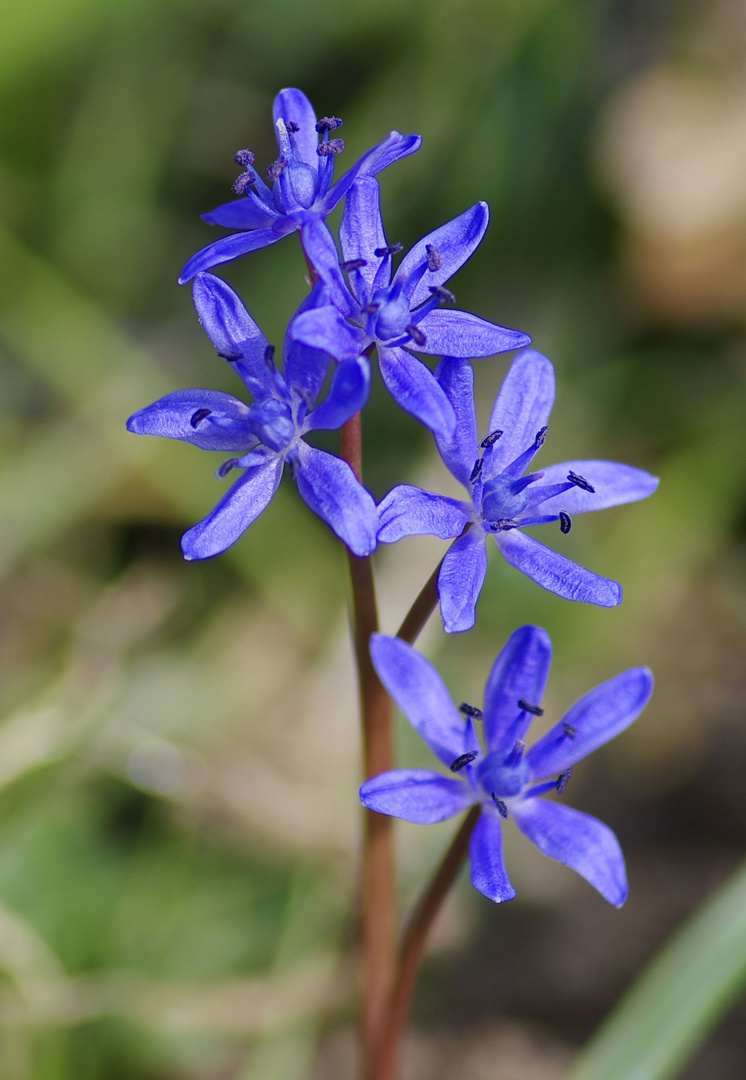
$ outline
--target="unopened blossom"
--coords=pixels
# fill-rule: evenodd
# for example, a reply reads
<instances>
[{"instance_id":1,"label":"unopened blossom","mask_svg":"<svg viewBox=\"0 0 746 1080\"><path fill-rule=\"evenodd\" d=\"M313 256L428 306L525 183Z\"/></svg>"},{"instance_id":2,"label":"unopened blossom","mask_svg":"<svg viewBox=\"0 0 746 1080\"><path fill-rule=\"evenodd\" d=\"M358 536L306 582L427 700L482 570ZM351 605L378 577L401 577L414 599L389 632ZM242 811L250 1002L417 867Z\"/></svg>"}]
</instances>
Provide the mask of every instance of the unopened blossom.
<instances>
[{"instance_id":1,"label":"unopened blossom","mask_svg":"<svg viewBox=\"0 0 746 1080\"><path fill-rule=\"evenodd\" d=\"M321 220L309 225L303 239L306 255L326 289L326 302L315 303L292 321L289 333L298 340L334 355L353 358L375 344L383 381L399 405L437 433L449 438L455 431L456 419L452 404L430 370L412 352L435 356L485 357L527 345L530 336L486 321L468 312L451 309L456 298L443 286L474 252L484 236L489 220L488 204L481 202L423 238L407 253L392 276L393 257L402 247L387 242L380 211L379 184L372 175L358 176L348 195L340 230L342 264L332 235Z\"/></svg>"},{"instance_id":2,"label":"unopened blossom","mask_svg":"<svg viewBox=\"0 0 746 1080\"><path fill-rule=\"evenodd\" d=\"M233 186L239 197L202 216L209 223L240 231L216 241L201 250L186 263L179 280L182 285L198 273L275 243L283 237L300 229L303 236L310 222L324 219L348 192L355 178L361 175L375 175L397 160L416 151L421 144L421 137L392 131L386 139L365 154L333 186L334 157L344 149L344 141L335 134L343 124L339 117L324 117L318 120L308 99L299 89L289 88L281 91L274 100L273 113L279 156L266 170L266 184L254 166L255 156L250 150L239 150L235 160L245 169Z\"/></svg>"},{"instance_id":3,"label":"unopened blossom","mask_svg":"<svg viewBox=\"0 0 746 1080\"><path fill-rule=\"evenodd\" d=\"M199 388L173 392L131 416L126 425L133 433L157 435L188 442L201 448L231 454L216 470L220 479L237 470L241 475L205 519L186 532L181 541L186 559L204 559L220 553L233 544L269 504L278 487L285 464L290 467L302 497L357 556L370 554L376 545L377 512L372 498L343 460L308 444L303 437L311 431L337 429L364 405L369 391L369 370L364 361L348 360L337 365L327 397L317 404L329 361L286 339L283 374L276 368L274 351L233 290L215 275L198 274L193 287L194 303L201 322L219 354L232 366L254 398L250 405L226 393Z\"/></svg>"},{"instance_id":4,"label":"unopened blossom","mask_svg":"<svg viewBox=\"0 0 746 1080\"><path fill-rule=\"evenodd\" d=\"M446 632L466 631L475 623L475 607L486 574L488 539L493 538L506 561L548 590L567 599L613 608L623 598L620 584L589 571L521 531L526 527L559 522L561 534L569 532L575 515L643 499L655 491L659 479L638 468L604 460L575 460L526 472L545 441L555 390L554 369L549 359L534 350L525 350L515 358L493 407L488 431L481 442L477 434L473 392L473 371L467 359L444 358L435 373L454 410L458 421L451 439L435 436L443 462L468 491L467 500L454 499L408 485L395 486L380 504L379 542L393 542L412 534L433 534L443 539L457 538L446 554L437 580L441 611Z\"/></svg>"},{"instance_id":5,"label":"unopened blossom","mask_svg":"<svg viewBox=\"0 0 746 1080\"><path fill-rule=\"evenodd\" d=\"M464 703L459 711L435 668L411 646L396 637L373 635L370 655L383 684L450 774L421 769L391 770L366 781L359 790L362 803L371 810L420 824L441 822L477 804L482 810L470 841L471 883L497 904L515 897L503 860L502 825L508 818L544 853L580 873L614 906L622 906L628 893L624 859L615 834L600 820L544 796L565 791L573 766L630 726L645 706L653 689L652 673L646 668L633 668L600 685L576 702L558 723L528 749L525 742L532 719L543 713L541 702L551 662L551 642L544 629L526 625L513 633L495 662L486 685L483 708Z\"/></svg>"}]
</instances>

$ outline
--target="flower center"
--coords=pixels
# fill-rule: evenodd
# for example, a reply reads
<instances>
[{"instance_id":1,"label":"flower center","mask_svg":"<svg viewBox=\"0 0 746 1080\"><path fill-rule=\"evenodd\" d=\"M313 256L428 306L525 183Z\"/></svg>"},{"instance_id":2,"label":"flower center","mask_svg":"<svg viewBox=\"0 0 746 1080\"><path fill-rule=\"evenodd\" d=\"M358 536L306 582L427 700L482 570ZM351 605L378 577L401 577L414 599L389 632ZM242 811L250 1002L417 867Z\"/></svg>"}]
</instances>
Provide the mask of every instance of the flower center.
<instances>
[{"instance_id":1,"label":"flower center","mask_svg":"<svg viewBox=\"0 0 746 1080\"><path fill-rule=\"evenodd\" d=\"M525 508L529 499L527 485L521 480L515 480L503 474L499 475L485 483L482 498L482 511L483 517L487 522L509 521L514 520Z\"/></svg>"},{"instance_id":2,"label":"flower center","mask_svg":"<svg viewBox=\"0 0 746 1080\"><path fill-rule=\"evenodd\" d=\"M389 289L378 292L372 298L371 307L376 309L372 314L368 332L373 336L383 341L388 341L402 336L407 333L407 328L411 321L411 315L408 301L402 292L399 283L395 283Z\"/></svg>"},{"instance_id":3,"label":"flower center","mask_svg":"<svg viewBox=\"0 0 746 1080\"><path fill-rule=\"evenodd\" d=\"M254 403L249 410L249 429L264 445L273 450L278 452L286 448L295 435L295 425L290 407L285 403L269 398L263 401Z\"/></svg>"},{"instance_id":4,"label":"flower center","mask_svg":"<svg viewBox=\"0 0 746 1080\"><path fill-rule=\"evenodd\" d=\"M507 764L504 753L490 753L480 765L478 771L479 783L488 796L496 795L501 798L510 797L518 795L530 780L530 772L528 764L523 757L511 764Z\"/></svg>"}]
</instances>

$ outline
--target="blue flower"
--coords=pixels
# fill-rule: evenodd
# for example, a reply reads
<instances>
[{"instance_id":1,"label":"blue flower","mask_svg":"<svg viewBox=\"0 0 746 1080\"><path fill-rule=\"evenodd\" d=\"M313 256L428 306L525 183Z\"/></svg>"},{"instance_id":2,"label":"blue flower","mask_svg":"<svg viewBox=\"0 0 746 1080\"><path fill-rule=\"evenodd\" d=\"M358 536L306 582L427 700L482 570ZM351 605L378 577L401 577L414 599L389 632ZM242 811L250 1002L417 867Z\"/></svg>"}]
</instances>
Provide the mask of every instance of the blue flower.
<instances>
[{"instance_id":1,"label":"blue flower","mask_svg":"<svg viewBox=\"0 0 746 1080\"><path fill-rule=\"evenodd\" d=\"M309 100L299 89L290 88L281 91L274 100L273 114L280 156L267 169L268 187L253 168L254 156L249 150L239 151L235 160L246 169L233 186L240 198L202 216L209 223L243 231L223 238L205 247L187 262L179 280L182 285L198 273L270 245L300 228L302 236L310 222L324 219L347 193L356 177L376 174L397 160L417 151L422 138L393 131L386 139L368 152L333 186L334 156L344 148L343 140L328 135L343 124L338 117L325 117L318 121Z\"/></svg>"},{"instance_id":2,"label":"blue flower","mask_svg":"<svg viewBox=\"0 0 746 1080\"><path fill-rule=\"evenodd\" d=\"M392 489L380 504L379 542L394 542L407 535L430 533L443 539L458 537L444 558L438 582L441 611L446 632L461 632L474 625L476 602L484 580L487 562L486 541L492 535L505 560L548 590L565 598L612 608L622 600L621 588L617 583L594 574L521 532L522 527L559 521L562 533L570 532L573 515L642 499L653 493L659 479L642 470L623 464L594 460L570 461L524 475L545 439L555 388L552 362L535 350L526 350L516 357L494 404L487 436L478 444L473 395L473 372L467 359L444 358L435 374L453 406L458 422L451 440L436 435L437 446L448 469L469 491L469 501L461 501L405 485Z\"/></svg>"},{"instance_id":3,"label":"blue flower","mask_svg":"<svg viewBox=\"0 0 746 1080\"><path fill-rule=\"evenodd\" d=\"M157 435L189 442L201 448L233 454L216 471L221 479L236 468L244 472L210 514L182 536L182 549L186 559L203 559L219 554L235 542L268 505L278 487L286 462L293 471L301 496L357 556L369 555L376 546L377 511L371 495L359 484L347 462L307 444L302 437L310 431L337 429L364 405L369 391L369 369L363 360L344 361L337 366L328 395L319 406L316 402L330 361L286 339L283 376L274 364L273 350L236 295L220 278L200 273L193 284L194 303L203 326L220 355L230 363L255 398L251 406L218 390L190 389L169 394L131 416L126 427L133 433Z\"/></svg>"},{"instance_id":4,"label":"blue flower","mask_svg":"<svg viewBox=\"0 0 746 1080\"><path fill-rule=\"evenodd\" d=\"M573 766L627 728L643 710L653 689L652 673L646 668L632 668L587 693L528 752L524 741L533 717L543 712L540 706L551 662L551 643L544 629L527 625L514 632L495 662L486 685L483 711L464 702L465 723L436 670L414 648L397 638L373 634L370 653L383 684L437 757L457 775L447 777L431 770L392 770L366 781L359 790L362 803L371 810L423 825L443 821L474 805L481 805L481 815L470 841L471 883L497 904L515 896L503 863L501 819L511 817L519 829L544 853L579 872L613 905L622 906L628 893L623 856L614 833L599 820L566 806L539 798L552 790L563 792ZM476 732L474 719L483 720L484 750Z\"/></svg>"},{"instance_id":5,"label":"blue flower","mask_svg":"<svg viewBox=\"0 0 746 1080\"><path fill-rule=\"evenodd\" d=\"M296 317L289 329L290 336L339 357L356 357L375 342L383 381L398 404L436 432L448 438L454 434L456 419L452 405L430 370L408 350L439 356L483 357L522 347L530 342L528 335L496 325L463 311L441 308L455 299L443 285L466 261L480 243L488 225L488 204L480 203L420 240L405 256L392 280L392 257L401 247L387 244L380 212L378 183L370 174L357 178L347 198L340 231L343 260L341 268L334 240L322 221L310 224L304 236L305 252L328 291L328 303L315 306Z\"/></svg>"}]
</instances>

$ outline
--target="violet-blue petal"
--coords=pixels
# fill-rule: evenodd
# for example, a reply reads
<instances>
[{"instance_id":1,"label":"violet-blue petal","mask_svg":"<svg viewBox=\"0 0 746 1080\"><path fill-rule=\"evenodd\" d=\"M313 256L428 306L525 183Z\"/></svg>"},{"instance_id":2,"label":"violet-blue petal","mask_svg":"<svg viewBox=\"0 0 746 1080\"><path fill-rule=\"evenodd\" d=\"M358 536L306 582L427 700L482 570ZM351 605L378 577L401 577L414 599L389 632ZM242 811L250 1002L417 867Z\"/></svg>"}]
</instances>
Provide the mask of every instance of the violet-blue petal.
<instances>
[{"instance_id":1,"label":"violet-blue petal","mask_svg":"<svg viewBox=\"0 0 746 1080\"><path fill-rule=\"evenodd\" d=\"M552 652L550 636L540 627L527 625L513 632L494 663L485 687L484 718L484 733L488 751L510 751L517 740L524 737L533 716L518 704L521 700L531 705L540 706L549 674Z\"/></svg>"},{"instance_id":2,"label":"violet-blue petal","mask_svg":"<svg viewBox=\"0 0 746 1080\"><path fill-rule=\"evenodd\" d=\"M595 490L594 494L576 486L541 503L541 513L557 513L561 510L571 515L621 505L648 497L655 491L659 483L658 478L643 470L628 465L602 460L578 460L551 466L543 470L542 486L566 481L569 470L587 480Z\"/></svg>"},{"instance_id":3,"label":"violet-blue petal","mask_svg":"<svg viewBox=\"0 0 746 1080\"><path fill-rule=\"evenodd\" d=\"M432 493L410 485L399 485L391 490L379 504L379 525L378 542L393 543L406 536L428 534L444 539L450 539L460 535L469 519L468 511L464 503L458 500Z\"/></svg>"},{"instance_id":4,"label":"violet-blue petal","mask_svg":"<svg viewBox=\"0 0 746 1080\"><path fill-rule=\"evenodd\" d=\"M203 220L210 224L232 229L251 230L270 230L277 217L277 213L272 213L250 192L236 200L233 200L218 207L214 210L201 215Z\"/></svg>"},{"instance_id":5,"label":"violet-blue petal","mask_svg":"<svg viewBox=\"0 0 746 1080\"><path fill-rule=\"evenodd\" d=\"M373 663L383 684L415 728L442 762L449 767L463 752L464 722L438 672L415 648L400 639L377 633L371 636L370 650Z\"/></svg>"},{"instance_id":6,"label":"violet-blue petal","mask_svg":"<svg viewBox=\"0 0 746 1080\"><path fill-rule=\"evenodd\" d=\"M249 469L237 480L207 517L184 534L181 543L183 554L187 560L205 559L221 553L233 544L266 508L276 491L282 475L283 463L282 458L274 458L268 462Z\"/></svg>"},{"instance_id":7,"label":"violet-blue petal","mask_svg":"<svg viewBox=\"0 0 746 1080\"><path fill-rule=\"evenodd\" d=\"M278 119L297 124L298 129L294 136L301 159L315 171L318 167L318 156L316 152L319 138L316 128L316 116L310 101L303 92L296 88L285 88L278 93L273 102L273 118L275 125Z\"/></svg>"},{"instance_id":8,"label":"violet-blue petal","mask_svg":"<svg viewBox=\"0 0 746 1080\"><path fill-rule=\"evenodd\" d=\"M297 391L310 403L315 402L321 390L329 367L330 359L328 352L310 347L294 339L290 333L286 333L283 346L283 372L288 386ZM328 288L321 282L317 282L311 291L303 300L296 314L322 306L329 306L330 302Z\"/></svg>"},{"instance_id":9,"label":"violet-blue petal","mask_svg":"<svg viewBox=\"0 0 746 1080\"><path fill-rule=\"evenodd\" d=\"M396 161L415 152L421 144L421 137L417 135L403 135L394 129L385 140L369 151L346 173L331 188L321 202L321 210L325 215L331 212L338 203L347 194L358 175L375 175Z\"/></svg>"},{"instance_id":10,"label":"violet-blue petal","mask_svg":"<svg viewBox=\"0 0 746 1080\"><path fill-rule=\"evenodd\" d=\"M471 805L474 799L470 786L462 780L445 777L428 770L394 770L383 773L363 783L360 789L360 799L364 806L371 810L417 824L430 824L447 820Z\"/></svg>"},{"instance_id":11,"label":"violet-blue petal","mask_svg":"<svg viewBox=\"0 0 746 1080\"><path fill-rule=\"evenodd\" d=\"M187 261L178 280L179 284L185 284L197 274L238 258L250 252L264 248L279 241L287 233L273 229L261 229L256 231L236 233L222 238L203 248ZM290 231L294 231L295 225L291 225Z\"/></svg>"},{"instance_id":12,"label":"violet-blue petal","mask_svg":"<svg viewBox=\"0 0 746 1080\"><path fill-rule=\"evenodd\" d=\"M347 462L300 441L297 448L296 479L300 495L313 511L326 522L356 556L370 555L376 546L376 535L378 519L374 501L367 491L357 480Z\"/></svg>"},{"instance_id":13,"label":"violet-blue petal","mask_svg":"<svg viewBox=\"0 0 746 1080\"><path fill-rule=\"evenodd\" d=\"M629 670L596 687L577 702L560 721L529 750L527 757L533 779L538 780L566 770L618 735L634 722L647 704L653 689L653 676L649 669L641 667Z\"/></svg>"},{"instance_id":14,"label":"violet-blue petal","mask_svg":"<svg viewBox=\"0 0 746 1080\"><path fill-rule=\"evenodd\" d=\"M127 421L127 430L133 433L155 435L187 442L206 450L242 452L248 450L255 442L249 427L249 409L244 403L228 394L212 390L190 389L171 393L133 414Z\"/></svg>"},{"instance_id":15,"label":"violet-blue petal","mask_svg":"<svg viewBox=\"0 0 746 1080\"><path fill-rule=\"evenodd\" d=\"M425 236L407 253L397 270L396 277L408 279L410 283L404 290L413 308L431 298L430 288L444 284L468 259L482 240L489 221L489 208L486 202L480 202L447 223ZM434 271L427 271L420 277L421 268L427 261L427 246L434 246L440 257L441 267Z\"/></svg>"},{"instance_id":16,"label":"violet-blue petal","mask_svg":"<svg viewBox=\"0 0 746 1080\"><path fill-rule=\"evenodd\" d=\"M377 180L371 176L358 177L347 196L339 233L343 259L347 261L362 259L366 264L348 274L358 302L364 307L371 296L381 262L386 261L391 265L391 256L385 256L383 261L374 255L374 250L385 248L387 243L380 211L380 189Z\"/></svg>"},{"instance_id":17,"label":"violet-blue petal","mask_svg":"<svg viewBox=\"0 0 746 1080\"><path fill-rule=\"evenodd\" d=\"M504 863L501 822L497 809L484 805L482 813L472 834L469 847L470 863L470 879L473 886L489 899L497 904L514 898L516 894L508 878Z\"/></svg>"},{"instance_id":18,"label":"violet-blue petal","mask_svg":"<svg viewBox=\"0 0 746 1080\"><path fill-rule=\"evenodd\" d=\"M431 430L449 439L455 431L456 417L452 406L432 372L421 362L400 347L378 347L379 365L384 383L394 399L403 409L413 415Z\"/></svg>"},{"instance_id":19,"label":"violet-blue petal","mask_svg":"<svg viewBox=\"0 0 746 1080\"><path fill-rule=\"evenodd\" d=\"M436 443L442 459L452 474L462 483L468 486L479 450L477 442L476 417L474 402L474 378L472 366L467 359L445 356L436 369L435 377L443 389L454 410L456 418L456 428L450 438L435 434Z\"/></svg>"},{"instance_id":20,"label":"violet-blue petal","mask_svg":"<svg viewBox=\"0 0 746 1080\"><path fill-rule=\"evenodd\" d=\"M318 429L334 430L339 428L364 407L368 397L370 386L370 365L367 357L362 356L354 359L345 360L336 367L328 395L322 404L309 414L306 424L308 430Z\"/></svg>"},{"instance_id":21,"label":"violet-blue petal","mask_svg":"<svg viewBox=\"0 0 746 1080\"><path fill-rule=\"evenodd\" d=\"M543 853L570 867L585 878L614 906L620 907L626 899L628 890L624 860L619 844L613 832L599 820L570 807L541 799L518 800L511 807L516 825Z\"/></svg>"},{"instance_id":22,"label":"violet-blue petal","mask_svg":"<svg viewBox=\"0 0 746 1080\"><path fill-rule=\"evenodd\" d=\"M547 424L554 400L555 388L554 369L550 361L536 350L527 349L520 353L514 360L494 404L490 420L489 431L502 430L504 435L485 454L484 474L486 479L500 472L530 446L539 430Z\"/></svg>"},{"instance_id":23,"label":"violet-blue petal","mask_svg":"<svg viewBox=\"0 0 746 1080\"><path fill-rule=\"evenodd\" d=\"M484 357L524 347L532 340L526 334L491 323L465 311L438 308L431 311L415 324L425 336L425 342L416 346L417 350L428 355L469 357L473 358Z\"/></svg>"},{"instance_id":24,"label":"violet-blue petal","mask_svg":"<svg viewBox=\"0 0 746 1080\"><path fill-rule=\"evenodd\" d=\"M302 225L301 236L304 253L320 278L329 288L332 302L346 318L355 316L357 309L341 271L338 251L333 237L325 222L319 219L313 219Z\"/></svg>"},{"instance_id":25,"label":"violet-blue petal","mask_svg":"<svg viewBox=\"0 0 746 1080\"><path fill-rule=\"evenodd\" d=\"M517 529L495 533L496 543L506 561L549 591L570 600L589 603L604 607L613 607L622 601L622 589L618 583L600 576L586 569L546 547Z\"/></svg>"},{"instance_id":26,"label":"violet-blue petal","mask_svg":"<svg viewBox=\"0 0 746 1080\"><path fill-rule=\"evenodd\" d=\"M480 530L472 528L466 534L455 541L444 557L438 579L438 588L442 618L446 632L456 633L468 630L474 625L476 604L483 584L487 566L487 555L484 537Z\"/></svg>"},{"instance_id":27,"label":"violet-blue petal","mask_svg":"<svg viewBox=\"0 0 746 1080\"><path fill-rule=\"evenodd\" d=\"M354 359L361 354L369 340L362 329L354 326L346 320L335 306L327 305L300 312L291 321L288 332L293 339L305 345L322 351L340 362L346 359Z\"/></svg>"}]
</instances>

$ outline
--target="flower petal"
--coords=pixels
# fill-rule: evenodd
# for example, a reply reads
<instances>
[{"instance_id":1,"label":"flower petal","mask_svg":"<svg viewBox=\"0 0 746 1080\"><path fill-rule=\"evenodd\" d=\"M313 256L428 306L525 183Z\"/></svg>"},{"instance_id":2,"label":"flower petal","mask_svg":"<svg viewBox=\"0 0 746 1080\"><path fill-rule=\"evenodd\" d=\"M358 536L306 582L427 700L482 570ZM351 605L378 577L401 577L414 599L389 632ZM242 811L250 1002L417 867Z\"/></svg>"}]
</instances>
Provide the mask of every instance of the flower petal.
<instances>
[{"instance_id":1,"label":"flower petal","mask_svg":"<svg viewBox=\"0 0 746 1080\"><path fill-rule=\"evenodd\" d=\"M505 869L503 857L502 830L498 812L485 804L483 811L471 836L469 852L470 856L470 879L473 886L489 899L497 904L514 898L516 894L510 882Z\"/></svg>"},{"instance_id":2,"label":"flower petal","mask_svg":"<svg viewBox=\"0 0 746 1080\"><path fill-rule=\"evenodd\" d=\"M456 417L452 406L432 372L423 364L401 347L388 348L378 347L379 365L384 383L398 405L414 416L430 429L448 438L455 432Z\"/></svg>"},{"instance_id":3,"label":"flower petal","mask_svg":"<svg viewBox=\"0 0 746 1080\"><path fill-rule=\"evenodd\" d=\"M504 435L485 453L484 478L488 479L500 472L532 444L538 431L547 424L554 400L555 385L553 364L536 350L525 350L518 355L513 362L494 404L490 420L489 431L502 430Z\"/></svg>"},{"instance_id":4,"label":"flower petal","mask_svg":"<svg viewBox=\"0 0 746 1080\"><path fill-rule=\"evenodd\" d=\"M344 261L363 259L366 264L356 270L350 271L350 280L359 303L363 307L371 297L377 276L380 282L381 262L388 262L389 269L386 284L390 281L391 256L387 255L382 259L374 255L375 250L385 248L387 243L380 211L380 189L377 180L371 176L358 177L347 196L340 228L340 241Z\"/></svg>"},{"instance_id":5,"label":"flower petal","mask_svg":"<svg viewBox=\"0 0 746 1080\"><path fill-rule=\"evenodd\" d=\"M520 706L519 701L536 706L540 706L550 669L552 648L549 636L543 628L528 625L515 630L495 661L486 684L484 710L484 732L488 751L510 751L517 740L523 738L533 717L531 713Z\"/></svg>"},{"instance_id":6,"label":"flower petal","mask_svg":"<svg viewBox=\"0 0 746 1080\"><path fill-rule=\"evenodd\" d=\"M288 386L299 393L309 403L315 403L324 383L331 359L327 352L313 348L293 339L289 331L285 336L283 347L283 373ZM302 302L295 317L305 311L330 305L328 290L322 282L318 282Z\"/></svg>"},{"instance_id":7,"label":"flower petal","mask_svg":"<svg viewBox=\"0 0 746 1080\"><path fill-rule=\"evenodd\" d=\"M210 224L232 229L249 230L269 230L279 215L272 213L250 191L248 193L240 198L221 205L214 210L202 215L202 219Z\"/></svg>"},{"instance_id":8,"label":"flower petal","mask_svg":"<svg viewBox=\"0 0 746 1080\"><path fill-rule=\"evenodd\" d=\"M475 623L475 608L483 584L487 566L487 555L484 534L479 530L472 528L452 544L444 557L438 580L441 613L446 633L456 633L470 629Z\"/></svg>"},{"instance_id":9,"label":"flower petal","mask_svg":"<svg viewBox=\"0 0 746 1080\"><path fill-rule=\"evenodd\" d=\"M362 356L355 359L345 360L337 366L334 372L329 393L323 403L308 415L305 427L310 430L333 430L339 428L366 404L370 387L370 365L366 357Z\"/></svg>"},{"instance_id":10,"label":"flower petal","mask_svg":"<svg viewBox=\"0 0 746 1080\"><path fill-rule=\"evenodd\" d=\"M243 232L224 237L203 248L187 261L178 280L178 284L185 284L198 273L236 259L252 251L259 250L277 242L285 235L297 227L294 222L289 222L289 228L283 231L272 229L263 229L250 232Z\"/></svg>"},{"instance_id":11,"label":"flower petal","mask_svg":"<svg viewBox=\"0 0 746 1080\"><path fill-rule=\"evenodd\" d=\"M265 509L276 492L282 474L283 460L278 457L266 463L247 469L244 474L229 490L207 517L184 534L181 543L183 554L187 560L204 559L218 554L230 547Z\"/></svg>"},{"instance_id":12,"label":"flower petal","mask_svg":"<svg viewBox=\"0 0 746 1080\"><path fill-rule=\"evenodd\" d=\"M301 237L304 253L321 280L326 284L330 292L331 301L346 318L356 315L358 309L345 281L340 266L339 254L333 236L323 220L313 219L301 227Z\"/></svg>"},{"instance_id":13,"label":"flower petal","mask_svg":"<svg viewBox=\"0 0 746 1080\"><path fill-rule=\"evenodd\" d=\"M429 824L444 821L467 808L474 802L474 796L469 784L459 779L444 777L432 771L416 769L412 770L395 770L383 773L365 782L360 789L360 799L364 806L371 810L417 824Z\"/></svg>"},{"instance_id":14,"label":"flower petal","mask_svg":"<svg viewBox=\"0 0 746 1080\"><path fill-rule=\"evenodd\" d=\"M647 704L653 689L653 676L649 669L641 667L628 670L595 688L573 705L566 715L529 750L527 757L533 779L537 780L563 772L615 737L633 723Z\"/></svg>"},{"instance_id":15,"label":"flower petal","mask_svg":"<svg viewBox=\"0 0 746 1080\"><path fill-rule=\"evenodd\" d=\"M438 672L417 650L400 639L377 633L371 636L370 650L373 663L382 682L409 720L440 760L449 766L463 753L465 724Z\"/></svg>"},{"instance_id":16,"label":"flower petal","mask_svg":"<svg viewBox=\"0 0 746 1080\"><path fill-rule=\"evenodd\" d=\"M566 481L570 471L584 478L596 491L592 493L576 486L539 504L542 513L557 514L561 510L571 515L602 509L635 501L648 497L655 491L659 483L658 478L645 471L628 465L603 460L580 460L561 463L543 469L544 475L540 483L542 487Z\"/></svg>"},{"instance_id":17,"label":"flower petal","mask_svg":"<svg viewBox=\"0 0 746 1080\"><path fill-rule=\"evenodd\" d=\"M543 853L570 867L585 878L614 906L621 907L627 896L627 884L624 860L619 844L613 832L605 824L590 816L567 806L538 799L529 799L511 803L511 810L517 826Z\"/></svg>"},{"instance_id":18,"label":"flower petal","mask_svg":"<svg viewBox=\"0 0 746 1080\"><path fill-rule=\"evenodd\" d=\"M426 491L410 485L399 485L388 493L379 506L379 525L378 542L393 543L406 536L428 534L444 539L454 538L461 534L469 518L465 505L457 500Z\"/></svg>"},{"instance_id":19,"label":"flower petal","mask_svg":"<svg viewBox=\"0 0 746 1080\"><path fill-rule=\"evenodd\" d=\"M133 433L155 435L187 442L206 450L244 452L257 442L249 429L249 407L230 395L212 390L190 389L171 393L133 414L127 421L127 430Z\"/></svg>"},{"instance_id":20,"label":"flower petal","mask_svg":"<svg viewBox=\"0 0 746 1080\"><path fill-rule=\"evenodd\" d=\"M434 309L417 323L417 327L425 336L425 342L416 346L418 351L430 355L444 355L473 358L490 356L503 352L524 347L532 340L529 335L491 323L465 311L445 309Z\"/></svg>"},{"instance_id":21,"label":"flower petal","mask_svg":"<svg viewBox=\"0 0 746 1080\"><path fill-rule=\"evenodd\" d=\"M614 607L622 601L622 589L618 583L595 574L553 551L516 529L495 534L497 544L506 561L549 591L570 600L595 604L604 607Z\"/></svg>"},{"instance_id":22,"label":"flower petal","mask_svg":"<svg viewBox=\"0 0 746 1080\"><path fill-rule=\"evenodd\" d=\"M430 287L436 287L446 282L468 259L482 240L489 221L489 208L486 202L480 202L449 222L425 236L408 252L397 270L396 277L410 279L409 289L405 283L404 290L413 309L431 297ZM434 247L440 257L441 268L421 274L422 265L428 261L427 246Z\"/></svg>"},{"instance_id":23,"label":"flower petal","mask_svg":"<svg viewBox=\"0 0 746 1080\"><path fill-rule=\"evenodd\" d=\"M436 369L435 377L443 389L454 410L456 417L456 429L450 438L436 434L435 439L442 459L453 475L466 486L470 488L470 476L479 452L477 444L476 419L474 401L474 378L472 366L467 359L445 356Z\"/></svg>"},{"instance_id":24,"label":"flower petal","mask_svg":"<svg viewBox=\"0 0 746 1080\"><path fill-rule=\"evenodd\" d=\"M375 175L396 161L415 152L421 144L421 137L417 135L403 135L394 129L385 140L369 151L346 173L331 188L323 199L321 209L325 215L331 212L348 191L359 175Z\"/></svg>"},{"instance_id":25,"label":"flower petal","mask_svg":"<svg viewBox=\"0 0 746 1080\"><path fill-rule=\"evenodd\" d=\"M369 340L362 330L354 326L345 319L334 305L326 305L300 312L291 321L288 332L293 339L305 345L324 352L339 361L356 358L361 354Z\"/></svg>"},{"instance_id":26,"label":"flower petal","mask_svg":"<svg viewBox=\"0 0 746 1080\"><path fill-rule=\"evenodd\" d=\"M311 509L329 525L336 534L356 556L370 555L375 548L378 517L374 501L369 493L357 480L348 463L335 456L300 442L297 449L296 479L300 495Z\"/></svg>"},{"instance_id":27,"label":"flower petal","mask_svg":"<svg viewBox=\"0 0 746 1080\"><path fill-rule=\"evenodd\" d=\"M280 91L273 101L273 119L275 126L279 118L298 125L298 130L294 136L296 145L302 160L316 171L318 167L317 149L319 138L316 128L316 116L310 101L303 92L296 88L287 88Z\"/></svg>"}]
</instances>

